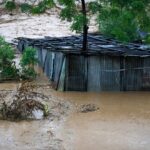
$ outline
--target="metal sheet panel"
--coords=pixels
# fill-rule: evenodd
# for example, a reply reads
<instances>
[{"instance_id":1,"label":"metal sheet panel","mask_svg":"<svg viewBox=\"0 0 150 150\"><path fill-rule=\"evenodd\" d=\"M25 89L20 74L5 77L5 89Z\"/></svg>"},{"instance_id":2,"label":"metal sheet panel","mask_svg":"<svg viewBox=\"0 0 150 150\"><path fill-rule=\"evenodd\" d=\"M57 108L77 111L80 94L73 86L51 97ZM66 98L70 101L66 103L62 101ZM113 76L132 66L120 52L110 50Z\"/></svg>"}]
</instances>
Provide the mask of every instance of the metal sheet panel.
<instances>
[{"instance_id":1,"label":"metal sheet panel","mask_svg":"<svg viewBox=\"0 0 150 150\"><path fill-rule=\"evenodd\" d=\"M101 59L101 90L104 91L120 91L120 57L110 56L102 56Z\"/></svg>"},{"instance_id":2,"label":"metal sheet panel","mask_svg":"<svg viewBox=\"0 0 150 150\"><path fill-rule=\"evenodd\" d=\"M51 67L52 61L52 54L53 53L49 52L47 54L47 58L46 56L45 61L44 71L48 78L51 79L52 79L51 76L52 73L50 72L54 71L52 69L54 68Z\"/></svg>"},{"instance_id":3,"label":"metal sheet panel","mask_svg":"<svg viewBox=\"0 0 150 150\"><path fill-rule=\"evenodd\" d=\"M38 62L41 67L42 67L42 63L43 59L42 58L42 50L39 48L37 49L38 53L37 51L38 55Z\"/></svg>"},{"instance_id":4,"label":"metal sheet panel","mask_svg":"<svg viewBox=\"0 0 150 150\"><path fill-rule=\"evenodd\" d=\"M86 83L85 81L86 77L85 72L86 74L85 60L84 56L73 55L69 55L67 56L66 71L66 79L65 90L70 91L86 91Z\"/></svg>"},{"instance_id":5,"label":"metal sheet panel","mask_svg":"<svg viewBox=\"0 0 150 150\"><path fill-rule=\"evenodd\" d=\"M125 61L125 75L124 79L126 84L126 90L129 91L137 91L142 89L142 84L143 68L143 58L137 57L127 57Z\"/></svg>"},{"instance_id":6,"label":"metal sheet panel","mask_svg":"<svg viewBox=\"0 0 150 150\"><path fill-rule=\"evenodd\" d=\"M101 82L100 84L101 80L101 70L100 72L101 66L100 68L101 64L100 58L102 57L96 56L89 56L88 59L88 82L87 87L88 85L87 90L90 91L101 91Z\"/></svg>"},{"instance_id":7,"label":"metal sheet panel","mask_svg":"<svg viewBox=\"0 0 150 150\"><path fill-rule=\"evenodd\" d=\"M42 49L42 67L44 67L45 63L46 56L47 54L47 50L46 49Z\"/></svg>"},{"instance_id":8,"label":"metal sheet panel","mask_svg":"<svg viewBox=\"0 0 150 150\"><path fill-rule=\"evenodd\" d=\"M90 56L88 60L89 61L88 68L88 91L120 91L120 58L118 57L100 56Z\"/></svg>"},{"instance_id":9,"label":"metal sheet panel","mask_svg":"<svg viewBox=\"0 0 150 150\"><path fill-rule=\"evenodd\" d=\"M58 83L59 77L60 79L61 70L63 63L63 54L61 53L57 53L55 54L54 65L54 79L55 83Z\"/></svg>"},{"instance_id":10,"label":"metal sheet panel","mask_svg":"<svg viewBox=\"0 0 150 150\"><path fill-rule=\"evenodd\" d=\"M144 57L144 62L143 67L144 67L143 71L142 82L142 90L148 90L149 92L150 88L150 57L146 57L145 59Z\"/></svg>"},{"instance_id":11,"label":"metal sheet panel","mask_svg":"<svg viewBox=\"0 0 150 150\"><path fill-rule=\"evenodd\" d=\"M66 65L66 58L64 58L61 71L59 82L58 87L59 92L60 91L64 91L65 89L64 90L65 84L65 75L66 71L65 73Z\"/></svg>"}]
</instances>

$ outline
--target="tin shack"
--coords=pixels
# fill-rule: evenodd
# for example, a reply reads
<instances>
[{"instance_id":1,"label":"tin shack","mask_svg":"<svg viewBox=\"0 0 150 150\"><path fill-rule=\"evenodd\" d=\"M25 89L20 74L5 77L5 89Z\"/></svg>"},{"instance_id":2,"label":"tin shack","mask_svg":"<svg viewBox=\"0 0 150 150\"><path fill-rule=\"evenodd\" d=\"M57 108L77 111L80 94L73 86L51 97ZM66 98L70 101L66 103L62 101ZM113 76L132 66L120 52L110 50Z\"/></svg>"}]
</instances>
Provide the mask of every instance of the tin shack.
<instances>
[{"instance_id":1,"label":"tin shack","mask_svg":"<svg viewBox=\"0 0 150 150\"><path fill-rule=\"evenodd\" d=\"M115 40L100 35L88 34L88 49L86 52L82 51L82 36L75 36L55 38L53 37L46 37L42 39L38 39L18 38L18 48L22 53L26 47L31 46L37 49L37 56L39 61L39 65L42 67L44 72L51 81L53 86L56 90L65 91L98 91L96 92L105 91L139 91L150 90L150 50L149 46L138 44L132 43L124 44Z\"/></svg>"}]
</instances>

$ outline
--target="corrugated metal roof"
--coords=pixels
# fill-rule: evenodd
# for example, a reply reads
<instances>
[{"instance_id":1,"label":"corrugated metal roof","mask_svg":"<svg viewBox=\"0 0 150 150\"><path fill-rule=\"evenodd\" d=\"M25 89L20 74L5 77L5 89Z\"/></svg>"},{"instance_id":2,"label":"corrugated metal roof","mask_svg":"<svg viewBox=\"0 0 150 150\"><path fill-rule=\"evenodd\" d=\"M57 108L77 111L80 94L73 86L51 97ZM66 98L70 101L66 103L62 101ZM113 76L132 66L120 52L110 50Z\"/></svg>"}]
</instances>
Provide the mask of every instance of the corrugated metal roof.
<instances>
[{"instance_id":1,"label":"corrugated metal roof","mask_svg":"<svg viewBox=\"0 0 150 150\"><path fill-rule=\"evenodd\" d=\"M32 46L41 47L50 51L61 52L65 53L80 54L81 52L87 54L92 55L90 54L95 54L99 55L100 54L104 54L120 56L136 56L145 57L150 56L150 46L146 45L132 43L124 44L116 40L114 40L110 38L105 37L101 35L95 35L89 34L88 37L88 50L85 52L81 51L82 47L82 36L72 36L56 38L54 37L46 37L42 39L35 39L23 38L19 38L17 39L19 44L18 45L19 49L21 47L20 44L27 44Z\"/></svg>"}]
</instances>

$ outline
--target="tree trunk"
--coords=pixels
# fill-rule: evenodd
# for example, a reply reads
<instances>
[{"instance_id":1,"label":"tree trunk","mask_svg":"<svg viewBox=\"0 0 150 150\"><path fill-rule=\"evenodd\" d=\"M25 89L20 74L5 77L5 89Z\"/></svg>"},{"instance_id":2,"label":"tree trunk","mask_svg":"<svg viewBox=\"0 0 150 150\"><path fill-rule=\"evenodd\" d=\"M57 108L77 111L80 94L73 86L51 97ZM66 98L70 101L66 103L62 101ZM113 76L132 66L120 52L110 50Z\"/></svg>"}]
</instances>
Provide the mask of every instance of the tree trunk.
<instances>
[{"instance_id":1,"label":"tree trunk","mask_svg":"<svg viewBox=\"0 0 150 150\"><path fill-rule=\"evenodd\" d=\"M83 29L83 40L82 49L83 51L87 51L87 47L88 43L87 39L88 29L87 23L86 19L87 19L86 9L85 0L81 0L82 4L82 12L85 18L86 18L84 22Z\"/></svg>"}]
</instances>

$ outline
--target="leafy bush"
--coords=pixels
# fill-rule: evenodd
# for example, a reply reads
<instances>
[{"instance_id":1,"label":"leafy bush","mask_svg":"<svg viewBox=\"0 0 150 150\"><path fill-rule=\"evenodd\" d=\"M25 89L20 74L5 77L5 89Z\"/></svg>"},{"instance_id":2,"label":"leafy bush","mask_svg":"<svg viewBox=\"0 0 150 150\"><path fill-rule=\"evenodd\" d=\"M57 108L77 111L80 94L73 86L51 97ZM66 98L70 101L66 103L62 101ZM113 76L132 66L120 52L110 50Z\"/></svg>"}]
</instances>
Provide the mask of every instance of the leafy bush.
<instances>
[{"instance_id":1,"label":"leafy bush","mask_svg":"<svg viewBox=\"0 0 150 150\"><path fill-rule=\"evenodd\" d=\"M40 2L38 5L33 7L32 9L32 13L35 14L40 14L45 12L46 10L46 6L44 2Z\"/></svg>"},{"instance_id":2,"label":"leafy bush","mask_svg":"<svg viewBox=\"0 0 150 150\"><path fill-rule=\"evenodd\" d=\"M22 4L20 6L22 12L25 13L30 13L32 9L32 6L26 3Z\"/></svg>"},{"instance_id":3,"label":"leafy bush","mask_svg":"<svg viewBox=\"0 0 150 150\"><path fill-rule=\"evenodd\" d=\"M34 66L36 62L37 64L37 60L35 56L36 56L36 49L35 49L31 47L27 47L24 52L22 56L21 62L22 70L22 78L27 79L34 79L36 77L36 73L34 69Z\"/></svg>"},{"instance_id":4,"label":"leafy bush","mask_svg":"<svg viewBox=\"0 0 150 150\"><path fill-rule=\"evenodd\" d=\"M16 9L16 5L14 1L7 1L5 5L5 8L10 11L14 11L12 10Z\"/></svg>"},{"instance_id":5,"label":"leafy bush","mask_svg":"<svg viewBox=\"0 0 150 150\"><path fill-rule=\"evenodd\" d=\"M27 67L23 68L22 72L21 77L23 80L34 80L36 78L37 74L33 68L25 68Z\"/></svg>"},{"instance_id":6,"label":"leafy bush","mask_svg":"<svg viewBox=\"0 0 150 150\"><path fill-rule=\"evenodd\" d=\"M14 50L11 45L6 42L3 37L0 37L0 67L1 75L1 79L13 79L17 77L18 75L18 70L17 70L13 61L13 60L15 56L14 55Z\"/></svg>"},{"instance_id":7,"label":"leafy bush","mask_svg":"<svg viewBox=\"0 0 150 150\"><path fill-rule=\"evenodd\" d=\"M2 73L1 74L2 80L11 80L15 79L15 80L19 78L19 71L20 70L16 69L16 66L12 64L6 64L8 65L4 67Z\"/></svg>"}]
</instances>

